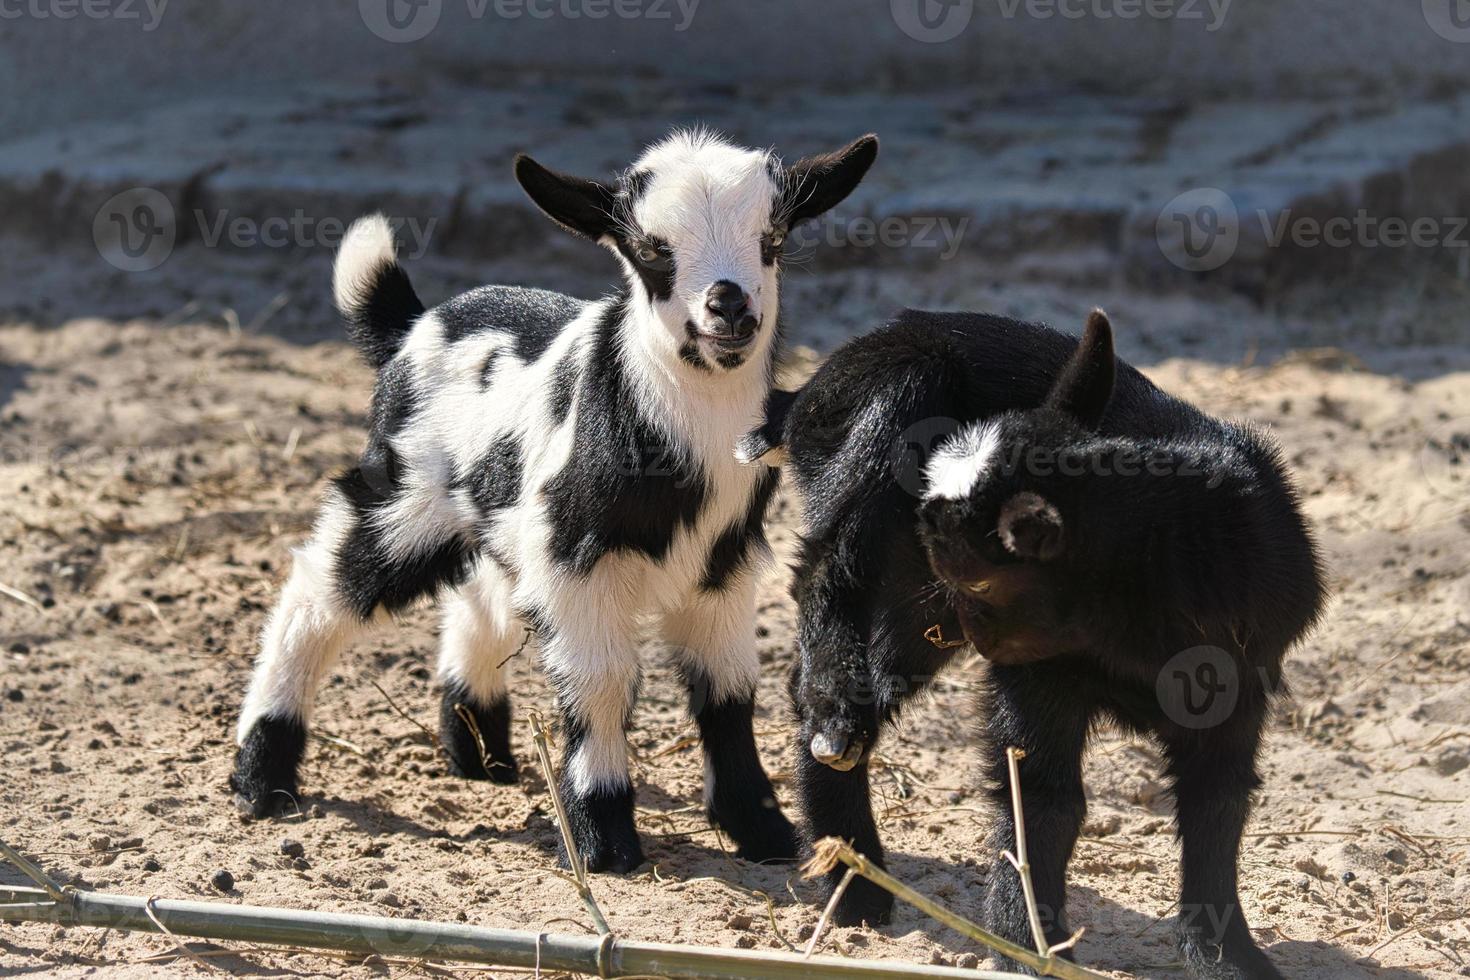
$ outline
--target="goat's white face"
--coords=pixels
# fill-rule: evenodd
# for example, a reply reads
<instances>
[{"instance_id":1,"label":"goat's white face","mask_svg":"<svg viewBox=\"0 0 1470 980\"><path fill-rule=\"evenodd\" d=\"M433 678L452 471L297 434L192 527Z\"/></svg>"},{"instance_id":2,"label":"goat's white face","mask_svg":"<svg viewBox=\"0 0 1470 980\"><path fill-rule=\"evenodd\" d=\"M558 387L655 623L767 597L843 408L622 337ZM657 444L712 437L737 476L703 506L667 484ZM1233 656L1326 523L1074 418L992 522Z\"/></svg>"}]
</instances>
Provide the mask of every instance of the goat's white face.
<instances>
[{"instance_id":1,"label":"goat's white face","mask_svg":"<svg viewBox=\"0 0 1470 980\"><path fill-rule=\"evenodd\" d=\"M737 148L704 134L679 134L654 146L643 155L623 181L623 226L613 246L620 256L636 292L639 288L686 361L699 359L726 367L738 366L751 348L768 340L778 308L778 260L785 233L781 204L783 170L770 153Z\"/></svg>"},{"instance_id":2,"label":"goat's white face","mask_svg":"<svg viewBox=\"0 0 1470 980\"><path fill-rule=\"evenodd\" d=\"M789 226L833 207L855 187L876 155L877 139L868 136L835 153L805 159L787 168L770 152L739 148L707 132L679 132L651 147L612 185L557 174L522 156L517 162L517 177L533 200L557 222L614 250L624 266L635 303L641 303L648 315L639 317L657 346L699 370L735 370L768 347L776 328L781 251Z\"/></svg>"}]
</instances>

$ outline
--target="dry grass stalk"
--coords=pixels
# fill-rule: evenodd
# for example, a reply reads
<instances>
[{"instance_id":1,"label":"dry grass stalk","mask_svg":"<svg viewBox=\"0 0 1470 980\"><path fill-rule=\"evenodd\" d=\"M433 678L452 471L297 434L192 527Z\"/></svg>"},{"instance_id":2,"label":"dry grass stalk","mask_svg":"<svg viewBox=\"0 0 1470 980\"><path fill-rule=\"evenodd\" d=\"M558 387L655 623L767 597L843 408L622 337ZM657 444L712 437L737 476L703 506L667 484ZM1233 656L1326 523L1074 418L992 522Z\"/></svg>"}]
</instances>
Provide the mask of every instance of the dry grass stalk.
<instances>
[{"instance_id":1,"label":"dry grass stalk","mask_svg":"<svg viewBox=\"0 0 1470 980\"><path fill-rule=\"evenodd\" d=\"M561 797L549 751L549 736L538 712L532 711L528 717L536 752L553 805L565 849L575 878L574 884L600 935L607 936L611 931L601 910L597 904L588 883L585 862L572 837L569 823Z\"/></svg>"},{"instance_id":2,"label":"dry grass stalk","mask_svg":"<svg viewBox=\"0 0 1470 980\"><path fill-rule=\"evenodd\" d=\"M1016 841L1017 853L1004 852L1003 856L1009 861L1019 874L1022 884L1030 924L1038 955L1046 959L1052 958L1055 953L1072 948L1082 935L1081 929L1064 942L1053 946L1048 945L1035 897L1028 856L1019 775L1019 761L1026 756L1024 751L1013 746L1007 748L1007 757Z\"/></svg>"},{"instance_id":3,"label":"dry grass stalk","mask_svg":"<svg viewBox=\"0 0 1470 980\"><path fill-rule=\"evenodd\" d=\"M805 958L810 958L816 950L833 912L856 874L856 870L850 866L835 888L817 923L807 946L803 954Z\"/></svg>"},{"instance_id":4,"label":"dry grass stalk","mask_svg":"<svg viewBox=\"0 0 1470 980\"><path fill-rule=\"evenodd\" d=\"M961 934L1037 971L1040 975L1057 977L1066 980L1108 980L1104 975L1087 969L1055 955L1045 956L991 933L975 923L961 916L898 880L857 852L846 841L827 836L814 844L815 855L802 869L809 878L827 873L839 862L846 864L858 874Z\"/></svg>"}]
</instances>

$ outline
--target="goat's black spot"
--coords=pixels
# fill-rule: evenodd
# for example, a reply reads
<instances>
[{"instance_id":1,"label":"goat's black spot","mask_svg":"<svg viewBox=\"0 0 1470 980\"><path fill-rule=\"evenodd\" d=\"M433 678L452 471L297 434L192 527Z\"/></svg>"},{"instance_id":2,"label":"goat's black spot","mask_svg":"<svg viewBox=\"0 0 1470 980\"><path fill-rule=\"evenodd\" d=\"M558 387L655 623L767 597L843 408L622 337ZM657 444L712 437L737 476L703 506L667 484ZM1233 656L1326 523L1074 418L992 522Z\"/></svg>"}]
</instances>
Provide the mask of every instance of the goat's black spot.
<instances>
[{"instance_id":1,"label":"goat's black spot","mask_svg":"<svg viewBox=\"0 0 1470 980\"><path fill-rule=\"evenodd\" d=\"M779 470L769 469L757 484L745 517L733 523L718 536L710 550L700 585L702 591L711 592L723 589L731 578L748 565L752 550L764 547L765 539L763 530L766 511L779 482Z\"/></svg>"},{"instance_id":2,"label":"goat's black spot","mask_svg":"<svg viewBox=\"0 0 1470 980\"><path fill-rule=\"evenodd\" d=\"M372 518L373 514L391 501L391 493L368 479L358 467L332 481L353 511L352 523L334 557L336 587L344 602L365 620L381 605L391 612L400 611L418 599L436 594L442 587L462 583L468 569L470 553L463 540L455 537L415 554L398 559L390 555Z\"/></svg>"},{"instance_id":3,"label":"goat's black spot","mask_svg":"<svg viewBox=\"0 0 1470 980\"><path fill-rule=\"evenodd\" d=\"M456 485L467 489L479 512L487 517L499 510L513 505L520 497L523 475L523 448L519 439L511 435L502 435L493 442L485 454L464 474L456 481Z\"/></svg>"},{"instance_id":4,"label":"goat's black spot","mask_svg":"<svg viewBox=\"0 0 1470 980\"><path fill-rule=\"evenodd\" d=\"M500 359L504 353L503 349L497 348L487 355L482 365L480 372L481 385L482 389L488 389L492 386L494 374Z\"/></svg>"},{"instance_id":5,"label":"goat's black spot","mask_svg":"<svg viewBox=\"0 0 1470 980\"><path fill-rule=\"evenodd\" d=\"M447 342L454 343L487 330L507 332L515 336L515 355L527 362L539 358L567 324L585 311L586 302L563 294L532 288L491 285L477 288L447 301L432 311L440 322Z\"/></svg>"},{"instance_id":6,"label":"goat's black spot","mask_svg":"<svg viewBox=\"0 0 1470 980\"><path fill-rule=\"evenodd\" d=\"M752 728L754 693L734 693L717 701L714 682L701 670L685 669L683 673L689 697L689 708L699 729L706 759L705 805L711 820L735 840L739 856L750 861L791 860L797 855L795 830L779 810L772 785L760 762Z\"/></svg>"},{"instance_id":7,"label":"goat's black spot","mask_svg":"<svg viewBox=\"0 0 1470 980\"><path fill-rule=\"evenodd\" d=\"M677 267L675 258L670 254L656 267L651 267L641 262L636 255L637 249L646 243L650 242L666 250L668 247L650 239L632 240L619 235L616 242L617 249L628 261L651 300L665 301L670 298L675 280Z\"/></svg>"},{"instance_id":8,"label":"goat's black spot","mask_svg":"<svg viewBox=\"0 0 1470 980\"><path fill-rule=\"evenodd\" d=\"M678 529L692 526L704 504L707 491L703 469L680 447L671 444L643 414L619 355L619 324L629 308L626 295L609 307L595 329L585 368L600 380L598 384L585 386L579 396L586 400L576 415L572 450L564 467L542 489L552 530L549 544L552 557L561 567L585 576L603 556L616 551L632 551L660 561L665 556Z\"/></svg>"},{"instance_id":9,"label":"goat's black spot","mask_svg":"<svg viewBox=\"0 0 1470 980\"><path fill-rule=\"evenodd\" d=\"M551 378L548 405L551 426L558 426L565 420L571 408L579 378L579 367L576 351L568 351L556 365Z\"/></svg>"},{"instance_id":10,"label":"goat's black spot","mask_svg":"<svg viewBox=\"0 0 1470 980\"><path fill-rule=\"evenodd\" d=\"M678 352L681 360L690 366L704 372L709 372L711 368L702 355L697 342L693 340L686 340L681 345Z\"/></svg>"}]
</instances>

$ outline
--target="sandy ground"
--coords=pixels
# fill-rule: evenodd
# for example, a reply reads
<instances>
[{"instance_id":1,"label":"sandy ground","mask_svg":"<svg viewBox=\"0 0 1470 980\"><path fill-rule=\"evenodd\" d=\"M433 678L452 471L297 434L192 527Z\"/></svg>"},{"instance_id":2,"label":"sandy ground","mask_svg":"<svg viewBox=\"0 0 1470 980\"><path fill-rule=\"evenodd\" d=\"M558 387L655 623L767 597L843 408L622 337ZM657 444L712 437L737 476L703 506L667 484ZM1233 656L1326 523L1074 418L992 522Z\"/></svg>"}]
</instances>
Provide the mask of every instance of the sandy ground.
<instances>
[{"instance_id":1,"label":"sandy ground","mask_svg":"<svg viewBox=\"0 0 1470 980\"><path fill-rule=\"evenodd\" d=\"M573 888L553 871L556 833L543 780L529 764L521 787L457 781L418 724L435 726L434 615L426 608L354 647L324 686L303 780L305 814L283 822L241 822L226 793L234 721L259 629L325 480L360 448L371 377L342 342L323 341L322 274L311 305L294 298L271 326L175 305L161 288L160 315L139 320L73 319L67 305L106 311L104 279L0 330L0 581L36 599L40 609L0 596L0 832L64 880L112 892L415 917L568 933L589 929ZM1289 977L1470 977L1470 548L1470 372L1466 365L1371 342L1345 353L1287 350L1288 327L1266 315L1231 306L1223 333L1197 337L1218 307L1020 284L991 295L980 285L932 301L1023 312L1071 327L1074 311L1108 300L1131 355L1161 384L1215 411L1273 426L1295 464L1331 567L1335 598L1324 626L1288 661L1292 691L1270 733L1263 790L1242 861L1244 902L1259 939ZM770 950L802 943L818 918L817 889L793 868L748 866L729 857L699 811L700 754L673 674L654 649L633 732L641 827L651 865L627 878L597 877L593 887L619 935ZM1154 749L1111 732L1097 739L1088 764L1090 816L1071 869L1071 916L1088 930L1077 951L1083 963L1149 977L1181 976L1168 936L1177 862ZM876 778L893 873L960 911L974 911L982 885L984 811L974 791L971 691L981 666L969 663L884 746ZM185 976L198 967L153 959L171 948L161 937L34 925L0 927L0 975ZM761 751L788 804L789 714L782 691L794 641L783 561L761 590L758 631L765 672L757 722ZM835 930L822 947L839 955L976 966L984 951L908 908L888 928ZM383 976L411 968L245 948L215 962L240 975ZM821 327L839 335L894 293L878 277L855 275L820 285L832 297ZM511 664L516 705L548 711L550 698L529 651ZM781 498L772 535L783 555L792 547L796 507ZM788 308L801 308L820 288L813 279L794 285ZM272 287L260 280L239 287L258 310ZM1155 338L1144 322L1196 324ZM517 727L517 754L530 760L528 733ZM223 869L234 881L224 894L210 882ZM796 339L823 338L815 323Z\"/></svg>"}]
</instances>

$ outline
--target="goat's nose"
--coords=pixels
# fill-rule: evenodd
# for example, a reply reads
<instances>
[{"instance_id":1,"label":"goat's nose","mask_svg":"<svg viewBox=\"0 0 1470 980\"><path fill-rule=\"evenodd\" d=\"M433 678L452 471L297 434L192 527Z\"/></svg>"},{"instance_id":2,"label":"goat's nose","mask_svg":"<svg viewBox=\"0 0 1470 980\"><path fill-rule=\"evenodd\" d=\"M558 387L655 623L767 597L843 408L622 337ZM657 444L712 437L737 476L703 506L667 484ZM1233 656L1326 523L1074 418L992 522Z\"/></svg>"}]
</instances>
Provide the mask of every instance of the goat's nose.
<instances>
[{"instance_id":1,"label":"goat's nose","mask_svg":"<svg viewBox=\"0 0 1470 980\"><path fill-rule=\"evenodd\" d=\"M736 332L736 327L748 314L748 299L743 289L736 283L726 280L721 280L713 284L708 290L705 305L708 312L721 319L732 332Z\"/></svg>"}]
</instances>

